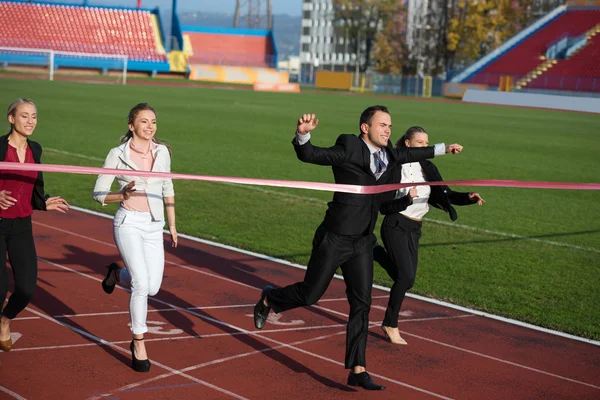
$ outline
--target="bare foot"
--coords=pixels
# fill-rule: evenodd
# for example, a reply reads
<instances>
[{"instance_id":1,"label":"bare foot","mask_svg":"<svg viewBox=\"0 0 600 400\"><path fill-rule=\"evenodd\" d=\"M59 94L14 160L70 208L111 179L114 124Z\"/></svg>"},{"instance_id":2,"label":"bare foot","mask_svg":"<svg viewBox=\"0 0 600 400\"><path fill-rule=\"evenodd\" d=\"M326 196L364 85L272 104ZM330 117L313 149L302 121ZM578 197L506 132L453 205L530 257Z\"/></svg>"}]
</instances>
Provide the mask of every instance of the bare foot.
<instances>
[{"instance_id":1,"label":"bare foot","mask_svg":"<svg viewBox=\"0 0 600 400\"><path fill-rule=\"evenodd\" d=\"M382 329L392 344L406 345L407 343L400 335L399 331L397 327L394 327L382 326Z\"/></svg>"},{"instance_id":2,"label":"bare foot","mask_svg":"<svg viewBox=\"0 0 600 400\"><path fill-rule=\"evenodd\" d=\"M10 333L10 319L9 319L4 316L0 319L0 341L6 341L10 339L11 338Z\"/></svg>"}]
</instances>

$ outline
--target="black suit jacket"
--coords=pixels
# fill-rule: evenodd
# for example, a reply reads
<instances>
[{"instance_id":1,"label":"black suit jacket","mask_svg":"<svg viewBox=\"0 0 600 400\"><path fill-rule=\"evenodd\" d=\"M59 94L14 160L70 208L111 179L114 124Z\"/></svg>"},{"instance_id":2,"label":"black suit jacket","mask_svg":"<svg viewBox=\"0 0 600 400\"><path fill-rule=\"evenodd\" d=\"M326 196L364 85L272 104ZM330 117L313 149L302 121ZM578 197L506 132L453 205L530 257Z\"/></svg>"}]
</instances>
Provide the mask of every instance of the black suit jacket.
<instances>
[{"instance_id":1,"label":"black suit jacket","mask_svg":"<svg viewBox=\"0 0 600 400\"><path fill-rule=\"evenodd\" d=\"M31 203L34 210L46 210L46 206L45 199L49 197L44 195L44 189L43 174L39 170L32 197ZM42 147L36 142L27 140L27 142L32 151L34 159L37 164L41 164ZM0 160L3 161L5 160L9 145L8 140L8 134L0 137Z\"/></svg>"},{"instance_id":2,"label":"black suit jacket","mask_svg":"<svg viewBox=\"0 0 600 400\"><path fill-rule=\"evenodd\" d=\"M396 166L403 163L419 161L434 157L434 147L412 148L393 148L389 142L386 149L388 157L388 166L384 174L377 180L371 170L371 154L365 142L358 136L350 134L344 134L339 136L333 147L325 148L314 146L309 141L303 145L299 145L294 138L292 142L298 158L302 161L315 164L332 166L335 183L368 186L387 184ZM335 192L326 212L324 224L329 231L345 235L367 235L372 233L377 219L381 198L380 194L373 195L353 194Z\"/></svg>"},{"instance_id":3,"label":"black suit jacket","mask_svg":"<svg viewBox=\"0 0 600 400\"><path fill-rule=\"evenodd\" d=\"M445 185L439 186L431 186L431 192L428 201L429 204L448 213L453 222L458 218L457 213L452 205L456 205L461 206L475 204L478 200L469 198L469 192L455 192ZM408 195L398 199L394 199L395 192L384 192L380 208L381 214L388 215L398 213L406 209L413 202ZM426 181L431 182L439 182L443 181L442 177L437 167L431 161L425 160L420 162ZM390 179L390 183L401 183L401 168L395 168Z\"/></svg>"}]
</instances>

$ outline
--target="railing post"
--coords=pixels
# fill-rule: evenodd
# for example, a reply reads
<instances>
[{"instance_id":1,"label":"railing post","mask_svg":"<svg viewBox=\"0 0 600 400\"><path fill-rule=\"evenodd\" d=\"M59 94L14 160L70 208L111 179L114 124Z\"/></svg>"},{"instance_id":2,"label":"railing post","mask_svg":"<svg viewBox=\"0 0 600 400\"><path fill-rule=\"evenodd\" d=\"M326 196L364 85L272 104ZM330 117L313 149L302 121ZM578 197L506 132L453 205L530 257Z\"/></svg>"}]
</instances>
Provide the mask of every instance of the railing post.
<instances>
[{"instance_id":1,"label":"railing post","mask_svg":"<svg viewBox=\"0 0 600 400\"><path fill-rule=\"evenodd\" d=\"M49 62L49 66L50 70L49 73L49 80L52 81L53 81L54 77L54 59L55 59L53 50L50 50Z\"/></svg>"}]
</instances>

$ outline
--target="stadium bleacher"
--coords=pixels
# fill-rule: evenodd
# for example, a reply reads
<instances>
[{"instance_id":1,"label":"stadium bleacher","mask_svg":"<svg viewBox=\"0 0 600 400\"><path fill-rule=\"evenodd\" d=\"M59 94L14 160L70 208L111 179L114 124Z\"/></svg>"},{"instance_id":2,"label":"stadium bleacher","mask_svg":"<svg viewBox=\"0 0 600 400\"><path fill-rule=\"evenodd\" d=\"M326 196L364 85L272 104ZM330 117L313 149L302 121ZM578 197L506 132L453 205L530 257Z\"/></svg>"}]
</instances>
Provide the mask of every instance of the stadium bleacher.
<instances>
[{"instance_id":1,"label":"stadium bleacher","mask_svg":"<svg viewBox=\"0 0 600 400\"><path fill-rule=\"evenodd\" d=\"M276 59L274 45L272 38L268 33L258 34L249 34L249 32L230 30L217 30L213 33L209 28L205 31L186 31L185 35L189 37L193 53L189 59L190 64L202 64L270 68L274 68Z\"/></svg>"},{"instance_id":2,"label":"stadium bleacher","mask_svg":"<svg viewBox=\"0 0 600 400\"><path fill-rule=\"evenodd\" d=\"M528 81L524 81L523 86L527 88L582 91L600 91L600 41L597 35L590 37L585 45L576 53L567 59L559 59L554 62L548 62L545 58L546 52L550 45L563 37L574 38L594 30L600 23L600 7L568 9L555 18L470 77L467 82L471 83L486 84L493 87L499 85L500 77L504 75L513 76L515 83L539 68L540 73Z\"/></svg>"},{"instance_id":3,"label":"stadium bleacher","mask_svg":"<svg viewBox=\"0 0 600 400\"><path fill-rule=\"evenodd\" d=\"M108 8L57 5L37 3L0 2L0 46L28 49L32 48L85 53L127 55L130 60L157 62L165 62L167 58L154 22L152 13L146 10L135 10Z\"/></svg>"}]
</instances>

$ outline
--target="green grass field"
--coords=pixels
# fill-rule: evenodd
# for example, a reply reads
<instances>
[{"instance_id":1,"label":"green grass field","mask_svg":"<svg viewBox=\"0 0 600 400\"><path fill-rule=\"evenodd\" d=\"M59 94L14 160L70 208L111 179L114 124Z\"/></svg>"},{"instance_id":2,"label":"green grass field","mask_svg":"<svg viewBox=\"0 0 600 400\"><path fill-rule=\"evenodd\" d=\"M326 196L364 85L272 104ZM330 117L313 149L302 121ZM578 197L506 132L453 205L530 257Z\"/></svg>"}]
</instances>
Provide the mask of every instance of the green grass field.
<instances>
[{"instance_id":1,"label":"green grass field","mask_svg":"<svg viewBox=\"0 0 600 400\"><path fill-rule=\"evenodd\" d=\"M445 179L506 179L581 182L600 182L600 115L419 101L326 93L281 94L209 89L110 85L0 79L0 102L5 107L17 97L30 97L38 104L39 122L33 138L44 146L44 163L102 166L102 160L126 130L127 112L137 102L148 102L158 110L158 136L173 146L173 172L213 175L333 182L330 168L304 164L296 159L291 142L299 114L314 111L320 119L320 127L313 133L313 144L329 147L340 133L356 133L360 112L369 105L380 103L391 108L395 139L410 125L423 125L430 133L430 142L458 142L466 147L460 156L445 156L435 161ZM600 192L584 191L458 187L454 190L479 191L487 202L483 207L458 207L459 219L454 225L442 211L432 209L423 227L419 271L413 292L590 338L600 339ZM308 261L312 237L325 212L331 193L182 181L175 182L179 231L303 264ZM90 198L96 176L46 174L47 192L64 196L71 204L112 214L118 206L101 207ZM376 266L376 283L389 285L390 281L380 267ZM7 121L0 128L8 130Z\"/></svg>"}]
</instances>

